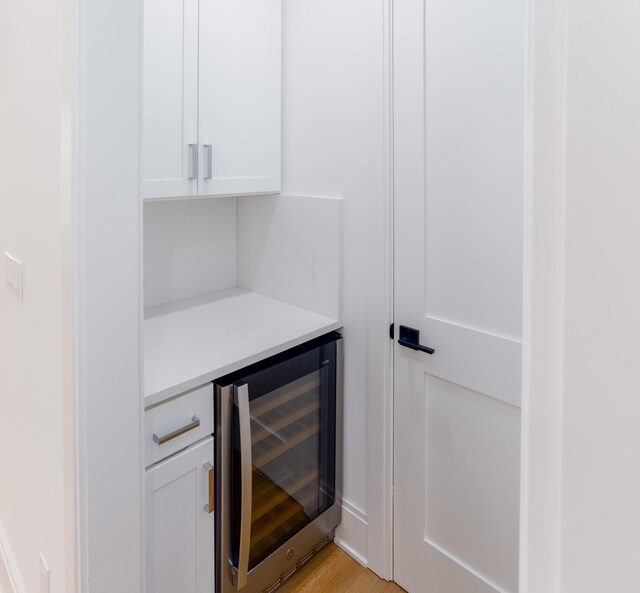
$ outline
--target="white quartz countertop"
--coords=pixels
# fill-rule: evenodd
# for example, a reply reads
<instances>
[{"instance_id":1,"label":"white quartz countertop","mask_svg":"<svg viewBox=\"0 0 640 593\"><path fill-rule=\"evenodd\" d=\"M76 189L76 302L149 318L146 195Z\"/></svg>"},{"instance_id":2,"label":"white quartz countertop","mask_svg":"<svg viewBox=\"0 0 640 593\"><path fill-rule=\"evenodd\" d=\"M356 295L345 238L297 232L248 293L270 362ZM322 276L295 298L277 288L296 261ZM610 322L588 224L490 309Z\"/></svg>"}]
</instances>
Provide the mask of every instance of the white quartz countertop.
<instances>
[{"instance_id":1,"label":"white quartz countertop","mask_svg":"<svg viewBox=\"0 0 640 593\"><path fill-rule=\"evenodd\" d=\"M331 319L256 293L234 288L146 310L144 328L145 408L208 382L341 327L341 322Z\"/></svg>"}]
</instances>

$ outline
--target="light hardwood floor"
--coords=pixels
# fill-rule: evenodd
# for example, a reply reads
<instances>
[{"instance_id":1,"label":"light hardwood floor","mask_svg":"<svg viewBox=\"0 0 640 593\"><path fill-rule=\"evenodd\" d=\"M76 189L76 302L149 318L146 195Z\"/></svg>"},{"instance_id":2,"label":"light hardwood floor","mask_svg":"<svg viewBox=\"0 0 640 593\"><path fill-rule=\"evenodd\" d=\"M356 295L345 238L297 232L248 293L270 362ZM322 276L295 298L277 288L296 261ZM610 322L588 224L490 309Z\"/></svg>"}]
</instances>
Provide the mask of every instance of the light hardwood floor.
<instances>
[{"instance_id":1,"label":"light hardwood floor","mask_svg":"<svg viewBox=\"0 0 640 593\"><path fill-rule=\"evenodd\" d=\"M319 553L304 569L281 588L277 593L406 593L398 585L379 579L375 574L363 567L335 545L333 543Z\"/></svg>"}]
</instances>

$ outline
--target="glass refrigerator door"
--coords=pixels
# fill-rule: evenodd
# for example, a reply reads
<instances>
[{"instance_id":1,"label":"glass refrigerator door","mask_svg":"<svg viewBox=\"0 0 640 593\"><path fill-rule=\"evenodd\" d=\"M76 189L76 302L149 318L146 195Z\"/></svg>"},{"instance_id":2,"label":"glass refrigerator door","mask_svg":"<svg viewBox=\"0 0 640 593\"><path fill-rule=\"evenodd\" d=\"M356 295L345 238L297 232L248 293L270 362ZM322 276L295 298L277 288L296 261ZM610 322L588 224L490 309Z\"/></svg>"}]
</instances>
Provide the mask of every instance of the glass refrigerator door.
<instances>
[{"instance_id":1,"label":"glass refrigerator door","mask_svg":"<svg viewBox=\"0 0 640 593\"><path fill-rule=\"evenodd\" d=\"M231 473L232 537L233 560L240 579L297 533L335 503L335 485L336 345L332 342L245 377L234 384L234 408Z\"/></svg>"}]
</instances>

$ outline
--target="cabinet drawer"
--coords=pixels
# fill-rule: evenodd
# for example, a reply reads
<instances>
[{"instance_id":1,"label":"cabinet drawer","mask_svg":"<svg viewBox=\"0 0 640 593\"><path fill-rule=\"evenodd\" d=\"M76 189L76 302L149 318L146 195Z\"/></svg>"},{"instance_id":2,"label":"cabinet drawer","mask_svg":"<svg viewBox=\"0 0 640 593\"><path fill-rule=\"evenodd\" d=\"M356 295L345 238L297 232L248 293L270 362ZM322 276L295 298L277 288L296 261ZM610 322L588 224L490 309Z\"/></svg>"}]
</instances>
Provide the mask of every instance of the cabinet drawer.
<instances>
[{"instance_id":1,"label":"cabinet drawer","mask_svg":"<svg viewBox=\"0 0 640 593\"><path fill-rule=\"evenodd\" d=\"M208 384L169 401L147 410L145 414L145 463L147 467L162 460L213 433L213 384Z\"/></svg>"}]
</instances>

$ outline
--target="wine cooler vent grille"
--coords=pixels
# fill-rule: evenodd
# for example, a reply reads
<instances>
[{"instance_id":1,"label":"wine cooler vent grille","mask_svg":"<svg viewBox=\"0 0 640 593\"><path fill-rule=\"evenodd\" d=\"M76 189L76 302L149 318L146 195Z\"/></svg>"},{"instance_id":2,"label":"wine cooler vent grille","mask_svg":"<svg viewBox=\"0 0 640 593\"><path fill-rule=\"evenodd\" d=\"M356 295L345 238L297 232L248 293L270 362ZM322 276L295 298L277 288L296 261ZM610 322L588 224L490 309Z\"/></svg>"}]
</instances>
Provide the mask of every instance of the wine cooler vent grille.
<instances>
[{"instance_id":1,"label":"wine cooler vent grille","mask_svg":"<svg viewBox=\"0 0 640 593\"><path fill-rule=\"evenodd\" d=\"M260 593L274 593L288 581L305 565L333 540L328 536L327 536L313 548L312 551L296 562L294 566L284 573L277 579L267 587Z\"/></svg>"}]
</instances>

